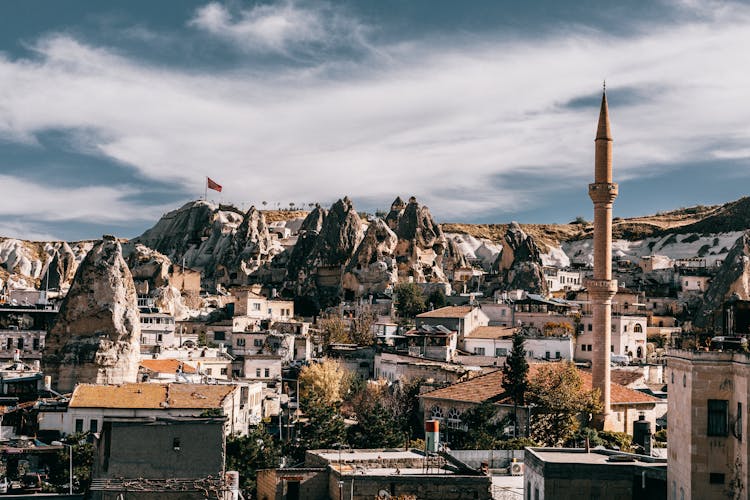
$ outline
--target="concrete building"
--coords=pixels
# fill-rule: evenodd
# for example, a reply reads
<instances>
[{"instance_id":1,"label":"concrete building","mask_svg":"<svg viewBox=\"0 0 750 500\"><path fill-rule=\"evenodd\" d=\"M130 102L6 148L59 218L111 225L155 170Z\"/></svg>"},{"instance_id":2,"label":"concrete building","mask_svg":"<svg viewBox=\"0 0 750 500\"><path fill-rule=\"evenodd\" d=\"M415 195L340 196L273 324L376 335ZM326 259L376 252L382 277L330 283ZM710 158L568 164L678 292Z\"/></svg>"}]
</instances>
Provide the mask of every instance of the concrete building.
<instances>
[{"instance_id":1,"label":"concrete building","mask_svg":"<svg viewBox=\"0 0 750 500\"><path fill-rule=\"evenodd\" d=\"M612 205L618 194L618 185L612 182L612 143L606 93L603 93L595 142L595 170L594 183L589 184L589 195L594 205L594 272L593 279L586 280L585 284L591 298L593 317L594 333L592 367L594 387L600 390L602 403L602 412L597 418L599 426L604 426L609 419L611 395L610 390L610 368L611 324L612 299L617 291L617 281L612 279Z\"/></svg>"},{"instance_id":2,"label":"concrete building","mask_svg":"<svg viewBox=\"0 0 750 500\"><path fill-rule=\"evenodd\" d=\"M353 500L370 500L374 498L415 498L452 500L465 499L490 500L491 496L491 477L446 456L427 456L419 450L334 450L307 450L304 466L300 467L281 469L258 470L258 497L270 500L324 500L328 499Z\"/></svg>"},{"instance_id":3,"label":"concrete building","mask_svg":"<svg viewBox=\"0 0 750 500\"><path fill-rule=\"evenodd\" d=\"M667 460L609 450L594 450L563 448L526 448L524 460L524 498L531 500L575 500L588 499L627 500L662 500L666 498ZM697 498L715 498L713 497L693 497Z\"/></svg>"},{"instance_id":4,"label":"concrete building","mask_svg":"<svg viewBox=\"0 0 750 500\"><path fill-rule=\"evenodd\" d=\"M261 416L262 384L209 385L180 383L161 384L134 384L110 385L77 384L66 410L45 411L41 408L38 419L40 431L57 431L65 435L86 431L99 432L105 418L141 417L146 418L177 417L197 417L209 410L217 410L227 417L224 427L225 433L246 435L251 416Z\"/></svg>"},{"instance_id":5,"label":"concrete building","mask_svg":"<svg viewBox=\"0 0 750 500\"><path fill-rule=\"evenodd\" d=\"M424 379L430 383L453 383L470 377L481 372L481 367L437 361L385 352L375 353L374 362L374 379L385 379L393 382L399 380Z\"/></svg>"},{"instance_id":6,"label":"concrete building","mask_svg":"<svg viewBox=\"0 0 750 500\"><path fill-rule=\"evenodd\" d=\"M647 318L643 316L613 316L611 320L610 351L611 355L629 357L632 362L645 362L647 355ZM581 361L592 361L594 357L594 346L597 341L594 325L594 318L589 316L581 319L583 331L578 335L575 355L575 359Z\"/></svg>"},{"instance_id":7,"label":"concrete building","mask_svg":"<svg viewBox=\"0 0 750 500\"><path fill-rule=\"evenodd\" d=\"M750 481L750 452L748 446L748 402L750 394L750 356L743 352L699 351L667 349L668 411L668 456L669 460L668 487L670 499L747 498Z\"/></svg>"},{"instance_id":8,"label":"concrete building","mask_svg":"<svg viewBox=\"0 0 750 500\"><path fill-rule=\"evenodd\" d=\"M489 319L480 307L472 306L448 306L420 314L416 316L416 325L418 328L424 325L433 327L442 326L458 333L458 338L460 339L475 328L479 326L485 326L489 324Z\"/></svg>"},{"instance_id":9,"label":"concrete building","mask_svg":"<svg viewBox=\"0 0 750 500\"><path fill-rule=\"evenodd\" d=\"M223 480L225 440L223 429L225 417L197 418L174 418L126 418L116 419L108 418L104 420L100 437L96 441L90 498L97 500L199 500L207 498L229 498L226 485Z\"/></svg>"},{"instance_id":10,"label":"concrete building","mask_svg":"<svg viewBox=\"0 0 750 500\"><path fill-rule=\"evenodd\" d=\"M464 338L463 349L478 356L506 357L512 348L512 338L515 328L487 326L477 328ZM526 335L524 345L528 358L549 359L564 359L569 361L573 359L573 340L571 335L547 336L541 335Z\"/></svg>"},{"instance_id":11,"label":"concrete building","mask_svg":"<svg viewBox=\"0 0 750 500\"><path fill-rule=\"evenodd\" d=\"M140 315L140 325L141 329L140 342L141 354L149 354L157 351L164 347L179 347L179 341L175 336L175 321L174 317L168 314L162 313L150 308L141 308Z\"/></svg>"}]
</instances>

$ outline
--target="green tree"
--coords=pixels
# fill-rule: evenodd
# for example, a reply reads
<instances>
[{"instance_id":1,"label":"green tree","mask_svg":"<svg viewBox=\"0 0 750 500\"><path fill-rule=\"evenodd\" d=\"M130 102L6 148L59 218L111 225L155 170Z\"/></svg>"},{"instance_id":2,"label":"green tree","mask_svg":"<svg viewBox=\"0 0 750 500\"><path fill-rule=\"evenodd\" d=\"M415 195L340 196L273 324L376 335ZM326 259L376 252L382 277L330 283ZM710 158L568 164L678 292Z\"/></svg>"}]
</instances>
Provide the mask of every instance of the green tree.
<instances>
[{"instance_id":1,"label":"green tree","mask_svg":"<svg viewBox=\"0 0 750 500\"><path fill-rule=\"evenodd\" d=\"M413 283L404 282L399 284L394 287L394 294L396 301L396 309L400 318L405 319L410 319L426 310L425 299L419 286Z\"/></svg>"},{"instance_id":2,"label":"green tree","mask_svg":"<svg viewBox=\"0 0 750 500\"><path fill-rule=\"evenodd\" d=\"M445 294L442 289L436 289L427 297L427 304L431 306L432 308L437 309L447 306L447 299Z\"/></svg>"},{"instance_id":3,"label":"green tree","mask_svg":"<svg viewBox=\"0 0 750 500\"><path fill-rule=\"evenodd\" d=\"M228 437L226 443L226 469L239 471L240 477L240 487L245 498L256 498L256 481L258 469L273 468L278 467L280 455L279 447L263 425L251 428L247 436L236 435Z\"/></svg>"},{"instance_id":4,"label":"green tree","mask_svg":"<svg viewBox=\"0 0 750 500\"><path fill-rule=\"evenodd\" d=\"M62 442L71 446L59 451L57 455L57 464L50 471L50 481L56 488L60 492L67 492L69 485L69 453L72 448L73 462L73 480L74 492L81 493L88 491L91 481L91 469L93 464L94 452L94 445L88 442L86 433L76 433L64 438Z\"/></svg>"},{"instance_id":5,"label":"green tree","mask_svg":"<svg viewBox=\"0 0 750 500\"><path fill-rule=\"evenodd\" d=\"M364 346L373 344L375 339L371 329L377 318L375 313L367 309L359 312L355 318L351 321L350 330L350 339L353 343Z\"/></svg>"},{"instance_id":6,"label":"green tree","mask_svg":"<svg viewBox=\"0 0 750 500\"><path fill-rule=\"evenodd\" d=\"M533 407L533 413L531 421L531 437L545 446L561 446L573 436L583 423L588 423L590 416L602 410L598 390L587 391L583 389L582 379L575 366L570 362L540 365L534 376L530 379L527 400Z\"/></svg>"},{"instance_id":7,"label":"green tree","mask_svg":"<svg viewBox=\"0 0 750 500\"><path fill-rule=\"evenodd\" d=\"M357 423L349 429L349 441L355 448L388 448L402 446L405 441L405 434L401 432L401 427L391 408L388 408L380 398L375 398L371 403L361 407L357 414Z\"/></svg>"},{"instance_id":8,"label":"green tree","mask_svg":"<svg viewBox=\"0 0 750 500\"><path fill-rule=\"evenodd\" d=\"M453 446L463 449L493 449L498 441L500 441L500 427L496 421L497 408L492 401L485 401L480 404L464 412L461 419L462 423L466 425L466 431L453 433Z\"/></svg>"},{"instance_id":9,"label":"green tree","mask_svg":"<svg viewBox=\"0 0 750 500\"><path fill-rule=\"evenodd\" d=\"M346 432L346 426L341 411L339 402L331 403L321 398L308 399L303 408L307 420L300 430L300 445L303 450L330 448L335 444L345 442Z\"/></svg>"},{"instance_id":10,"label":"green tree","mask_svg":"<svg viewBox=\"0 0 750 500\"><path fill-rule=\"evenodd\" d=\"M514 332L512 340L512 346L510 354L507 356L502 369L503 375L502 387L514 403L514 435L518 438L518 425L517 410L519 405L523 406L525 403L525 397L529 387L528 377L529 367L526 357L526 352L524 347L525 337L518 332Z\"/></svg>"}]
</instances>

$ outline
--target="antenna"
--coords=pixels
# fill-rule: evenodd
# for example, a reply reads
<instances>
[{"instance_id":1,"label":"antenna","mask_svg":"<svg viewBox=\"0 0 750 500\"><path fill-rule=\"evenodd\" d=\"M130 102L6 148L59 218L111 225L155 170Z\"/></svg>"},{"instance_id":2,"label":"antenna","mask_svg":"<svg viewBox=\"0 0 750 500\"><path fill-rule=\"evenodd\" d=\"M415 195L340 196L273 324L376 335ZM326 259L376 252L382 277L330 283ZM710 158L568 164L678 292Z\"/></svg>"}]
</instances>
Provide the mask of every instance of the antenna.
<instances>
[{"instance_id":1,"label":"antenna","mask_svg":"<svg viewBox=\"0 0 750 500\"><path fill-rule=\"evenodd\" d=\"M607 79L603 80L603 93L606 93L606 80Z\"/></svg>"}]
</instances>

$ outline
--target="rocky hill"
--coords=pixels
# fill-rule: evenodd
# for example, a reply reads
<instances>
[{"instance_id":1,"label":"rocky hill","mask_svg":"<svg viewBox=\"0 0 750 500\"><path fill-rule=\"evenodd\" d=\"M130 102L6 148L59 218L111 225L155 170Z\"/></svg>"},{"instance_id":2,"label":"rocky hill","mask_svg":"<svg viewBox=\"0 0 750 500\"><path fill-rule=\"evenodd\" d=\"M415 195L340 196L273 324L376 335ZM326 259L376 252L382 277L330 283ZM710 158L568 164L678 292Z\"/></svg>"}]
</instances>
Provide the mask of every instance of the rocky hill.
<instances>
[{"instance_id":1,"label":"rocky hill","mask_svg":"<svg viewBox=\"0 0 750 500\"><path fill-rule=\"evenodd\" d=\"M378 294L400 281L446 283L455 270L469 266L483 267L501 289L520 284L542 292L544 284L538 270L545 265L592 264L592 224L580 219L567 224L490 224L436 223L428 208L411 199L396 198L389 213L379 217L358 215L351 200L344 197L328 209L318 206L309 211L262 211L252 207L245 212L229 205L215 205L198 199L164 215L153 227L123 246L123 253L132 270L147 261L149 272L159 266L158 276L171 264L181 264L200 271L206 288L258 282L289 294L307 294L322 305L343 294L353 297ZM722 205L690 207L650 216L613 220L613 254L636 263L641 256L660 254L674 258L703 257L710 264L725 259L738 238L750 224L750 197ZM7 285L18 288L59 288L66 293L81 261L92 247L94 242L32 242L0 237L0 291ZM175 298L167 283L160 286L167 302ZM145 255L145 249L157 253ZM169 307L180 309L176 302Z\"/></svg>"}]
</instances>

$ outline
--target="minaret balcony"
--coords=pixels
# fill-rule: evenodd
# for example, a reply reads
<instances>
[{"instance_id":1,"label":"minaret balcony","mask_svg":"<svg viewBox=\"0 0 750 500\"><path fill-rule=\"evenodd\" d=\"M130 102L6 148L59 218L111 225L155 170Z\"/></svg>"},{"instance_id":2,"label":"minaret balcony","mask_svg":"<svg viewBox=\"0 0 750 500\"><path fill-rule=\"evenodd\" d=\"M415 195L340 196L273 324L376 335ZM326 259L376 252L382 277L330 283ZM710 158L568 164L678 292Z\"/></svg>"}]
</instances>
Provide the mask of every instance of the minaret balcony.
<instances>
[{"instance_id":1,"label":"minaret balcony","mask_svg":"<svg viewBox=\"0 0 750 500\"><path fill-rule=\"evenodd\" d=\"M594 203L612 203L618 195L618 183L591 183L589 186L589 195Z\"/></svg>"}]
</instances>

